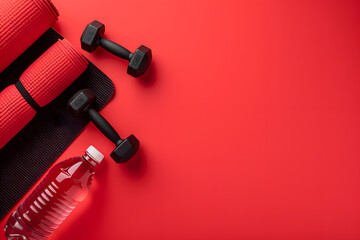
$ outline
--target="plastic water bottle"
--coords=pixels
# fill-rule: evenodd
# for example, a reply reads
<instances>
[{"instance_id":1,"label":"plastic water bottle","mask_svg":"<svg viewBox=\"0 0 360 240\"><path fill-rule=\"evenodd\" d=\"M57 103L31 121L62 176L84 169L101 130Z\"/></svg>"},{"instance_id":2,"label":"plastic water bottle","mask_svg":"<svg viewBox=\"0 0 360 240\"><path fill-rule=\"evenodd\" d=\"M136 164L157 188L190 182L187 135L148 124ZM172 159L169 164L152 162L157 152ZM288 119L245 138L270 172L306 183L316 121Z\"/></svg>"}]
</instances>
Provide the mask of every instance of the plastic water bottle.
<instances>
[{"instance_id":1,"label":"plastic water bottle","mask_svg":"<svg viewBox=\"0 0 360 240\"><path fill-rule=\"evenodd\" d=\"M91 186L96 165L102 161L104 157L95 147L91 146L86 150L85 155L68 159L56 165L50 170L48 174L39 185L14 213L10 216L5 226L5 235L8 240L22 239L31 240L43 240L48 238L58 227L78 204L86 197Z\"/></svg>"}]
</instances>

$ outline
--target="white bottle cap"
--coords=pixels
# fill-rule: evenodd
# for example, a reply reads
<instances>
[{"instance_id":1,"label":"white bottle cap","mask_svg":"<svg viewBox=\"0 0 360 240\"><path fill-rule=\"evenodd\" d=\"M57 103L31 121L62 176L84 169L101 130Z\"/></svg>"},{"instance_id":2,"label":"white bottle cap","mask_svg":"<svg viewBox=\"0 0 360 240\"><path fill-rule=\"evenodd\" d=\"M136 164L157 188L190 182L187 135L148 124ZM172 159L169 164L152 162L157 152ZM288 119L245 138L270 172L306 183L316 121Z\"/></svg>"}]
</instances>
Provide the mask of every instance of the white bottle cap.
<instances>
[{"instance_id":1,"label":"white bottle cap","mask_svg":"<svg viewBox=\"0 0 360 240\"><path fill-rule=\"evenodd\" d=\"M86 151L86 154L98 164L100 164L104 157L104 155L93 146L92 145L88 147Z\"/></svg>"}]
</instances>

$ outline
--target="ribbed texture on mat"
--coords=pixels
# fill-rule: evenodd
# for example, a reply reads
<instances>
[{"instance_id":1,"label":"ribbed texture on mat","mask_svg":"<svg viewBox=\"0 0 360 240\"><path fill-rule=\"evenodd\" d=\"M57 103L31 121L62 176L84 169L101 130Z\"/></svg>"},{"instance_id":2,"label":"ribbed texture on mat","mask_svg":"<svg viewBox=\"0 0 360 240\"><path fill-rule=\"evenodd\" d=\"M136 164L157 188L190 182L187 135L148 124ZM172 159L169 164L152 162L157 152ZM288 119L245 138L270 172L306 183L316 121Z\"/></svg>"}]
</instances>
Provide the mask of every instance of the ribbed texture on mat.
<instances>
[{"instance_id":1,"label":"ribbed texture on mat","mask_svg":"<svg viewBox=\"0 0 360 240\"><path fill-rule=\"evenodd\" d=\"M0 0L0 73L26 50L30 46L57 21L58 13L56 9L50 0Z\"/></svg>"},{"instance_id":2,"label":"ribbed texture on mat","mask_svg":"<svg viewBox=\"0 0 360 240\"><path fill-rule=\"evenodd\" d=\"M24 73L20 76L20 80L23 85L32 98L37 102L40 107L45 106L57 97L67 88L86 70L88 63L86 59L75 50L67 40L59 40L26 69ZM0 115L0 149L26 125L34 116L33 110L29 110L30 106L25 101L13 84L5 89L5 93L0 95L0 106L1 110Z\"/></svg>"},{"instance_id":3,"label":"ribbed texture on mat","mask_svg":"<svg viewBox=\"0 0 360 240\"><path fill-rule=\"evenodd\" d=\"M68 86L84 72L88 64L87 60L75 50L67 40L59 40L31 65L27 69L20 77L21 82L27 91L41 108L50 102L63 92Z\"/></svg>"},{"instance_id":4,"label":"ribbed texture on mat","mask_svg":"<svg viewBox=\"0 0 360 240\"><path fill-rule=\"evenodd\" d=\"M0 93L0 149L12 138L35 116L36 112L23 98L18 91L14 85L10 85Z\"/></svg>"}]
</instances>

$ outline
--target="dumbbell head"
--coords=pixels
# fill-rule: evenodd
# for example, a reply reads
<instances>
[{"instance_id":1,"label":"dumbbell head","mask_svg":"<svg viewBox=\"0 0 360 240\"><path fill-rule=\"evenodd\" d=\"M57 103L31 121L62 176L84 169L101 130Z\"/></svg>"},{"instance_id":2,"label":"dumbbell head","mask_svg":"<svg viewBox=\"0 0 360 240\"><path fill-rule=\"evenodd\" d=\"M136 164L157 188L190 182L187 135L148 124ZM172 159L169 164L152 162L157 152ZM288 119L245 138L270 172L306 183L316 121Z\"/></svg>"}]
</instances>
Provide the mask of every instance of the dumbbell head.
<instances>
[{"instance_id":1,"label":"dumbbell head","mask_svg":"<svg viewBox=\"0 0 360 240\"><path fill-rule=\"evenodd\" d=\"M71 99L69 100L67 108L69 113L74 116L78 116L83 112L88 110L88 109L95 100L96 98L95 94L89 89L84 89L77 92L77 93L73 95Z\"/></svg>"},{"instance_id":2,"label":"dumbbell head","mask_svg":"<svg viewBox=\"0 0 360 240\"><path fill-rule=\"evenodd\" d=\"M113 152L109 155L118 163L122 163L126 162L138 151L140 143L138 139L133 135L130 135L129 137L123 140L118 140L120 141L116 144L117 146Z\"/></svg>"},{"instance_id":3,"label":"dumbbell head","mask_svg":"<svg viewBox=\"0 0 360 240\"><path fill-rule=\"evenodd\" d=\"M138 77L144 74L148 68L152 59L152 54L151 49L150 49L143 45L141 45L135 52L132 57L130 61L128 66L127 73L135 77Z\"/></svg>"},{"instance_id":4,"label":"dumbbell head","mask_svg":"<svg viewBox=\"0 0 360 240\"><path fill-rule=\"evenodd\" d=\"M105 30L105 25L102 23L95 20L87 25L81 36L81 47L86 51L91 53L92 52L97 48L100 43L100 41L104 34Z\"/></svg>"}]
</instances>

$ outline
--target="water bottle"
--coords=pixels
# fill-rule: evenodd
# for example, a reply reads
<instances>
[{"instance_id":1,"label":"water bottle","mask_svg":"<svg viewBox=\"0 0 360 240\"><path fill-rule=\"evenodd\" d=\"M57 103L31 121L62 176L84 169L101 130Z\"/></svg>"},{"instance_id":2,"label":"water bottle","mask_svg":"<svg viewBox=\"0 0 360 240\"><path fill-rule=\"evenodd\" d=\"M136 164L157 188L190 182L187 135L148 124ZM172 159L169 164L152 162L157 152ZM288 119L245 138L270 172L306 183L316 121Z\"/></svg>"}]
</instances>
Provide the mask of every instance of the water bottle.
<instances>
[{"instance_id":1,"label":"water bottle","mask_svg":"<svg viewBox=\"0 0 360 240\"><path fill-rule=\"evenodd\" d=\"M43 180L31 194L9 218L4 229L6 238L9 240L21 239L25 240L43 240L49 238L50 236L66 218L77 205L80 202L86 197L91 186L96 165L100 163L104 157L96 148L90 146L83 156L70 158L54 166Z\"/></svg>"}]
</instances>

